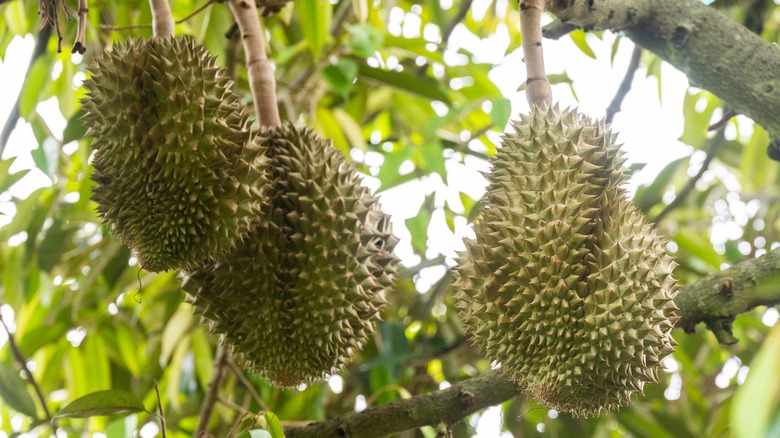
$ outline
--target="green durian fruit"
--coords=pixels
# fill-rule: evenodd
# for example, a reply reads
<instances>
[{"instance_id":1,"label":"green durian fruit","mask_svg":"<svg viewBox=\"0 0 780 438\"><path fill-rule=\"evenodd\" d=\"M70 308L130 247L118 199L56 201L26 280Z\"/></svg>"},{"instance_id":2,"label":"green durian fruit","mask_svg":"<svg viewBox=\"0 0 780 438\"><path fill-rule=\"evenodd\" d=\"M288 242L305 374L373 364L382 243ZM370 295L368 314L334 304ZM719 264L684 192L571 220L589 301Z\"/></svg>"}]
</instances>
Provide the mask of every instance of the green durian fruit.
<instances>
[{"instance_id":1,"label":"green durian fruit","mask_svg":"<svg viewBox=\"0 0 780 438\"><path fill-rule=\"evenodd\" d=\"M279 127L264 127L259 136L271 159L269 198L250 235L237 249L223 258L185 275L183 285L196 313L207 320L213 333L221 335L238 361L277 386L292 387L310 382L335 372L347 363L355 351L360 350L374 329L380 311L386 303L384 295L393 284L397 262L392 252L396 239L390 232L389 217L380 211L376 201L367 188L361 186L357 174L339 151L312 131L286 124Z\"/></svg>"},{"instance_id":2,"label":"green durian fruit","mask_svg":"<svg viewBox=\"0 0 780 438\"><path fill-rule=\"evenodd\" d=\"M94 194L98 212L117 238L136 252L139 264L148 271L198 267L207 259L233 247L249 233L251 218L258 216L262 203L267 159L261 144L252 141L248 116L224 70L216 65L216 59L190 37L177 37L172 39L130 40L115 44L112 50L104 54L91 69L94 74L84 83L88 94L82 103L86 114L82 120L93 138Z\"/></svg>"},{"instance_id":3,"label":"green durian fruit","mask_svg":"<svg viewBox=\"0 0 780 438\"><path fill-rule=\"evenodd\" d=\"M657 381L657 370L662 359L674 350L670 333L677 318L673 299L678 289L671 274L675 264L665 249L667 242L658 236L631 202L621 186L628 177L621 152L604 122L595 122L573 110L562 110L538 106L513 125L513 132L504 135L501 148L494 157L481 219L475 228L476 240L467 241L455 274L456 299L466 330L475 345L532 397L553 408L579 416L596 415L628 403L633 395L642 393L644 384Z\"/></svg>"}]
</instances>

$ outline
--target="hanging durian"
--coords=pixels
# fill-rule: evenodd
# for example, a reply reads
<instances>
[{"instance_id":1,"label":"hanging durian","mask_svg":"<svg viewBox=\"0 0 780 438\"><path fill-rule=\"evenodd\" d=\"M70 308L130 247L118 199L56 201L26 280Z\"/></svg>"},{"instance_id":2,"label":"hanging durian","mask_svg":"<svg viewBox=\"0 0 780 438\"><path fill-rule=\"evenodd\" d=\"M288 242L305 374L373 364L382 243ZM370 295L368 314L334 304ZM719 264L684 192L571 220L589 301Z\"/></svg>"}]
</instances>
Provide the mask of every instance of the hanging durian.
<instances>
[{"instance_id":1,"label":"hanging durian","mask_svg":"<svg viewBox=\"0 0 780 438\"><path fill-rule=\"evenodd\" d=\"M140 266L149 271L158 271L199 266L207 259L231 248L249 233L250 220L258 214L263 201L264 175L267 159L259 145L250 141L247 115L223 69L216 66L214 57L189 37L128 40L117 44L92 66L92 77L84 83L88 93L83 103L86 114L83 119L89 135L93 137L94 197L99 213L117 238L136 252Z\"/></svg>"},{"instance_id":2,"label":"hanging durian","mask_svg":"<svg viewBox=\"0 0 780 438\"><path fill-rule=\"evenodd\" d=\"M476 240L467 241L455 273L456 300L468 335L482 352L533 398L553 408L579 416L596 415L628 403L633 395L641 394L645 383L657 381L657 370L662 359L674 350L670 333L676 320L674 298L677 288L671 274L675 264L666 251L666 241L658 236L625 194L622 186L628 176L621 153L605 123L595 122L573 110L562 110L549 106L549 83L528 92L532 111L510 126L512 131L504 135L501 149L491 158L492 170L480 220L475 227ZM536 16L537 32L522 35L530 79L537 80L545 77L541 56L541 34ZM536 11L540 16L543 2L523 1L520 14Z\"/></svg>"},{"instance_id":3,"label":"hanging durian","mask_svg":"<svg viewBox=\"0 0 780 438\"><path fill-rule=\"evenodd\" d=\"M259 134L259 142L271 156L269 202L263 209L250 236L234 251L186 277L183 285L196 312L208 321L213 332L224 336L224 341L241 364L279 386L292 387L310 382L335 372L348 362L354 352L360 350L373 330L380 311L385 304L385 294L392 284L397 262L391 251L396 242L389 230L389 217L380 211L374 197L359 182L357 174L339 151L312 131L285 124L278 127L265 127Z\"/></svg>"}]
</instances>

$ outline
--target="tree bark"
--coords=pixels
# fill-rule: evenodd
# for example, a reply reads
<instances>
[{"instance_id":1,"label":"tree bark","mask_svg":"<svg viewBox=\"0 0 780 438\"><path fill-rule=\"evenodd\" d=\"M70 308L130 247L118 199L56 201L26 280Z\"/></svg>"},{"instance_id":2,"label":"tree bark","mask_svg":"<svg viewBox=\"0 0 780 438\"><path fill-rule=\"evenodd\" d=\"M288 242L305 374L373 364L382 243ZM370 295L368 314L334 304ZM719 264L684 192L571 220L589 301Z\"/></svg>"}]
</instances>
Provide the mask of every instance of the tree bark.
<instances>
[{"instance_id":1,"label":"tree bark","mask_svg":"<svg viewBox=\"0 0 780 438\"><path fill-rule=\"evenodd\" d=\"M780 48L762 39L747 28L731 20L714 8L706 6L697 0L550 0L547 9L558 17L563 23L572 24L587 30L594 29L623 30L628 37L638 45L654 53L687 75L692 85L709 90L726 102L735 112L746 115L765 128L773 139L780 139L780 77Z\"/></svg>"},{"instance_id":2,"label":"tree bark","mask_svg":"<svg viewBox=\"0 0 780 438\"><path fill-rule=\"evenodd\" d=\"M458 383L449 388L370 408L364 411L301 427L286 428L285 434L288 438L367 437L377 438L419 427L443 422L451 425L473 412L499 404L522 393L517 386L498 370L490 372ZM731 322L737 314L746 312L760 305L780 305L780 248L758 258L746 260L726 270L712 274L694 283L682 287L675 301L680 309L678 313L681 317L676 325L690 333L699 322L706 322L721 342L730 342L734 339L730 329Z\"/></svg>"}]
</instances>

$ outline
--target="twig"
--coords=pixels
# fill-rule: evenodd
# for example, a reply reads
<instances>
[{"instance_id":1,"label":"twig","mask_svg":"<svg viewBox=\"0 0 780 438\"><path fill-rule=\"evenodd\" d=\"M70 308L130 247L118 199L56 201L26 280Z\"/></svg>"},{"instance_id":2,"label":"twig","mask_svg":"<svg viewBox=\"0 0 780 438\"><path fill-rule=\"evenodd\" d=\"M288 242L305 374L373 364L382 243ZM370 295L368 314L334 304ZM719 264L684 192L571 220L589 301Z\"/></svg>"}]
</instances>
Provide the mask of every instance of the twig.
<instances>
[{"instance_id":1,"label":"twig","mask_svg":"<svg viewBox=\"0 0 780 438\"><path fill-rule=\"evenodd\" d=\"M546 104L549 108L552 104L552 97L551 86L545 72L542 44L541 17L544 10L544 0L520 0L519 4L520 12L520 21L522 37L522 44L527 75L526 84L526 93L528 101L531 106Z\"/></svg>"},{"instance_id":2,"label":"twig","mask_svg":"<svg viewBox=\"0 0 780 438\"><path fill-rule=\"evenodd\" d=\"M213 376L206 393L199 414L199 421L196 434L197 438L202 434L206 433L208 426L219 392L224 374L224 370L228 360L228 349L220 346L215 359L214 364Z\"/></svg>"},{"instance_id":3,"label":"twig","mask_svg":"<svg viewBox=\"0 0 780 438\"><path fill-rule=\"evenodd\" d=\"M246 376L242 369L234 362L230 359L229 364L230 369L238 378L241 382L247 389L254 400L258 405L261 410L265 411L269 410L263 401L262 398L252 383Z\"/></svg>"},{"instance_id":4,"label":"twig","mask_svg":"<svg viewBox=\"0 0 780 438\"><path fill-rule=\"evenodd\" d=\"M166 38L174 36L175 25L170 7L167 0L149 0L152 13L152 20L153 34L155 38Z\"/></svg>"},{"instance_id":5,"label":"twig","mask_svg":"<svg viewBox=\"0 0 780 438\"><path fill-rule=\"evenodd\" d=\"M28 85L27 81L30 76L26 75L23 85L17 98L0 133L0 155L2 155L11 135L17 124L20 117L20 108L21 92ZM52 32L53 27L50 25L44 25L38 33L32 55L28 64L28 71L31 69L37 59L41 57L46 51Z\"/></svg>"},{"instance_id":6,"label":"twig","mask_svg":"<svg viewBox=\"0 0 780 438\"><path fill-rule=\"evenodd\" d=\"M724 125L732 118L737 115L736 112L730 110L725 112L722 118L718 121L710 125L707 130L709 131L713 131L719 129Z\"/></svg>"},{"instance_id":7,"label":"twig","mask_svg":"<svg viewBox=\"0 0 780 438\"><path fill-rule=\"evenodd\" d=\"M631 88L634 75L639 65L642 53L642 49L638 46L635 45L631 57L628 67L621 83L612 101L608 107L606 113L606 123L611 124L615 114L620 111L623 100L629 92Z\"/></svg>"},{"instance_id":8,"label":"twig","mask_svg":"<svg viewBox=\"0 0 780 438\"><path fill-rule=\"evenodd\" d=\"M0 314L0 323L8 337L8 344L17 363L24 371L27 380L33 387L45 414L46 418L49 422L52 422L52 417L46 403L46 399L43 394L31 371L29 369L27 365L27 361L21 352L11 332Z\"/></svg>"},{"instance_id":9,"label":"twig","mask_svg":"<svg viewBox=\"0 0 780 438\"><path fill-rule=\"evenodd\" d=\"M161 431L162 438L166 438L166 426L164 414L159 390L156 378L153 383L156 394L158 405L159 414Z\"/></svg>"},{"instance_id":10,"label":"twig","mask_svg":"<svg viewBox=\"0 0 780 438\"><path fill-rule=\"evenodd\" d=\"M542 30L543 37L545 38L557 40L571 32L579 28L577 26L570 23L565 23L558 19L555 19L554 21L545 26Z\"/></svg>"},{"instance_id":11,"label":"twig","mask_svg":"<svg viewBox=\"0 0 780 438\"><path fill-rule=\"evenodd\" d=\"M72 53L84 54L86 51L86 31L88 19L88 0L79 0L78 17L78 22L76 39L72 49Z\"/></svg>"},{"instance_id":12,"label":"twig","mask_svg":"<svg viewBox=\"0 0 780 438\"><path fill-rule=\"evenodd\" d=\"M655 223L659 222L672 211L683 203L686 198L693 190L696 184L706 171L717 153L719 147L723 142L724 138L724 131L721 127L713 138L709 139L705 158L697 174L690 179L677 195L660 213L649 221Z\"/></svg>"},{"instance_id":13,"label":"twig","mask_svg":"<svg viewBox=\"0 0 780 438\"><path fill-rule=\"evenodd\" d=\"M260 126L277 126L281 125L277 104L275 78L265 50L265 44L257 10L254 3L250 4L247 0L228 0L229 7L240 29L246 58L246 63L251 91L253 96L255 110Z\"/></svg>"},{"instance_id":14,"label":"twig","mask_svg":"<svg viewBox=\"0 0 780 438\"><path fill-rule=\"evenodd\" d=\"M229 408L238 412L242 416L251 413L247 409L221 396L217 396L216 401L224 405ZM201 435L196 435L199 436Z\"/></svg>"}]
</instances>

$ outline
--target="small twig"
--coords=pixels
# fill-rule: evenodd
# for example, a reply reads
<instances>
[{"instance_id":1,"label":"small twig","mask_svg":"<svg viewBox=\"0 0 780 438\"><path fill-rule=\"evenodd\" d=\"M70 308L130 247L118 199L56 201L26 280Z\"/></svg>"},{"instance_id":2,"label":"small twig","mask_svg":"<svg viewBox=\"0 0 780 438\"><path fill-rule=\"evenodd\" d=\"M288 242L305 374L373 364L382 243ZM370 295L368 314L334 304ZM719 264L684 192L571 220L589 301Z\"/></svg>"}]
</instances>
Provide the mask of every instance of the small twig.
<instances>
[{"instance_id":1,"label":"small twig","mask_svg":"<svg viewBox=\"0 0 780 438\"><path fill-rule=\"evenodd\" d=\"M732 118L737 115L736 112L730 110L725 112L722 118L718 121L710 125L707 130L709 131L713 131L719 129L724 125Z\"/></svg>"},{"instance_id":2,"label":"small twig","mask_svg":"<svg viewBox=\"0 0 780 438\"><path fill-rule=\"evenodd\" d=\"M695 187L696 183L703 175L716 155L719 147L723 142L724 138L724 131L721 127L713 138L708 140L708 147L706 152L706 156L697 174L691 178L672 201L656 216L649 221L657 224L660 221L673 210L682 204L682 203Z\"/></svg>"},{"instance_id":3,"label":"small twig","mask_svg":"<svg viewBox=\"0 0 780 438\"><path fill-rule=\"evenodd\" d=\"M554 21L545 26L542 30L543 37L545 38L557 40L571 32L579 28L577 26L570 23L564 23L559 19L555 19Z\"/></svg>"},{"instance_id":4,"label":"small twig","mask_svg":"<svg viewBox=\"0 0 780 438\"><path fill-rule=\"evenodd\" d=\"M158 406L160 422L161 432L162 438L166 438L166 426L163 408L161 400L160 394L156 378L153 383L156 394Z\"/></svg>"},{"instance_id":5,"label":"small twig","mask_svg":"<svg viewBox=\"0 0 780 438\"><path fill-rule=\"evenodd\" d=\"M552 97L551 86L545 72L542 44L541 18L545 4L544 0L520 0L519 4L522 39L522 44L527 75L526 84L526 93L529 104L533 107L546 104L549 108L552 104Z\"/></svg>"},{"instance_id":6,"label":"small twig","mask_svg":"<svg viewBox=\"0 0 780 438\"><path fill-rule=\"evenodd\" d=\"M228 400L221 396L217 396L216 401L224 405L229 408L238 412L242 416L251 413L247 409L229 400Z\"/></svg>"},{"instance_id":7,"label":"small twig","mask_svg":"<svg viewBox=\"0 0 780 438\"><path fill-rule=\"evenodd\" d=\"M628 67L621 83L612 101L608 107L606 113L606 123L611 124L615 114L619 112L623 101L631 88L634 75L639 65L642 53L642 49L640 47L635 45L631 57Z\"/></svg>"},{"instance_id":8,"label":"small twig","mask_svg":"<svg viewBox=\"0 0 780 438\"><path fill-rule=\"evenodd\" d=\"M0 314L0 323L8 337L8 344L17 363L24 371L27 380L33 387L43 409L47 420L52 423L52 417L46 403L46 399L43 394L31 371L29 369L27 365L27 361L18 346L11 332Z\"/></svg>"},{"instance_id":9,"label":"small twig","mask_svg":"<svg viewBox=\"0 0 780 438\"><path fill-rule=\"evenodd\" d=\"M217 355L214 362L214 368L212 380L205 395L204 400L199 413L199 421L196 436L200 436L207 431L208 425L216 402L219 395L219 392L224 374L224 369L228 359L228 350L220 345L217 350Z\"/></svg>"},{"instance_id":10,"label":"small twig","mask_svg":"<svg viewBox=\"0 0 780 438\"><path fill-rule=\"evenodd\" d=\"M78 22L76 39L72 49L72 53L84 54L86 51L86 31L88 19L88 0L79 0L78 17Z\"/></svg>"},{"instance_id":11,"label":"small twig","mask_svg":"<svg viewBox=\"0 0 780 438\"><path fill-rule=\"evenodd\" d=\"M247 389L254 400L258 405L261 410L265 411L269 410L263 401L262 398L252 383L246 376L242 369L234 362L231 360L229 363L230 370L236 375L241 382Z\"/></svg>"}]
</instances>

